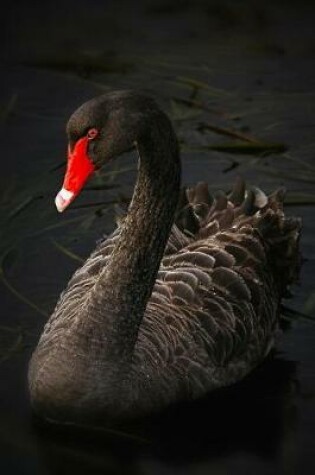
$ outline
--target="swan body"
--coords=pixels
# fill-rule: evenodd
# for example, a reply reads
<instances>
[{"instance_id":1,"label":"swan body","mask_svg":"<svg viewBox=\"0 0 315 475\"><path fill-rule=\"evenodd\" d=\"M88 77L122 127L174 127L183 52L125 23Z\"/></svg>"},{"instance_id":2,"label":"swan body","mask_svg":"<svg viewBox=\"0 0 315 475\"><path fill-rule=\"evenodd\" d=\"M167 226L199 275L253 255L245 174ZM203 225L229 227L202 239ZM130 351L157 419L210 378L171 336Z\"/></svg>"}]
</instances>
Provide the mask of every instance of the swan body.
<instances>
[{"instance_id":1,"label":"swan body","mask_svg":"<svg viewBox=\"0 0 315 475\"><path fill-rule=\"evenodd\" d=\"M29 381L31 400L34 410L44 418L67 422L99 424L110 418L137 416L157 411L176 401L197 398L218 387L229 385L241 379L263 360L272 347L278 326L280 300L297 275L299 264L298 241L301 224L299 219L285 217L282 207L283 191L279 190L268 197L258 188L247 189L243 181L239 178L229 194L220 192L212 198L205 183L199 183L194 187L180 190L180 162L176 137L168 119L151 99L128 90L101 96L86 103L75 112L68 122L68 137L71 150L93 128L99 134L87 142L86 156L95 165L99 166L136 144L139 154L139 173L132 200L127 214L110 237L102 241L83 265L75 272L46 325L30 362Z\"/></svg>"}]
</instances>

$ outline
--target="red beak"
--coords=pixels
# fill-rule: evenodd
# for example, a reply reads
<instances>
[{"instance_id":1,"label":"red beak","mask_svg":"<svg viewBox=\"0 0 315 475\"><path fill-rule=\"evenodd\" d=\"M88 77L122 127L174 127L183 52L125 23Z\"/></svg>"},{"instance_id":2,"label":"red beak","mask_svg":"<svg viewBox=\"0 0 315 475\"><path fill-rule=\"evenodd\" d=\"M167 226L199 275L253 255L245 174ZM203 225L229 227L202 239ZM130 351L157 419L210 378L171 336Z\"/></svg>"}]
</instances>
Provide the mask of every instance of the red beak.
<instances>
[{"instance_id":1,"label":"red beak","mask_svg":"<svg viewBox=\"0 0 315 475\"><path fill-rule=\"evenodd\" d=\"M72 151L68 150L68 159L67 168L62 188L56 196L55 203L58 211L61 212L72 202L79 193L86 182L95 169L94 165L88 156L87 152L89 139L87 137L83 137L76 142Z\"/></svg>"}]
</instances>

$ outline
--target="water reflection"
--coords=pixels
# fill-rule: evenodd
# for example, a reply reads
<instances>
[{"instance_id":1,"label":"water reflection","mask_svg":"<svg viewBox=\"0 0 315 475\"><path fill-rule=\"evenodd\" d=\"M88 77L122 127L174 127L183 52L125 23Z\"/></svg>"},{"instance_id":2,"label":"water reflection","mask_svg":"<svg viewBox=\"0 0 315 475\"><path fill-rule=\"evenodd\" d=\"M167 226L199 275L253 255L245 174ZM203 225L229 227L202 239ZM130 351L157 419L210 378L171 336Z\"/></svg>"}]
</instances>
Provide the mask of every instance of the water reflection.
<instances>
[{"instance_id":1,"label":"water reflection","mask_svg":"<svg viewBox=\"0 0 315 475\"><path fill-rule=\"evenodd\" d=\"M297 414L295 406L295 396L297 391L296 374L296 364L276 357L271 357L250 376L240 383L216 392L197 402L177 405L157 416L115 427L131 436L124 436L104 431L90 431L67 429L55 427L43 427L36 422L34 429L37 435L38 450L48 473L53 475L71 472L78 474L87 474L102 473L117 474L152 473L143 469L143 461L151 460L154 465L160 463L179 468L184 466L192 469L189 473L194 473L194 465L201 462L209 469L214 462L217 469L221 459L241 454L245 456L254 455L258 460L268 460L272 461L285 457L297 422ZM142 465L141 471L138 464Z\"/></svg>"}]
</instances>

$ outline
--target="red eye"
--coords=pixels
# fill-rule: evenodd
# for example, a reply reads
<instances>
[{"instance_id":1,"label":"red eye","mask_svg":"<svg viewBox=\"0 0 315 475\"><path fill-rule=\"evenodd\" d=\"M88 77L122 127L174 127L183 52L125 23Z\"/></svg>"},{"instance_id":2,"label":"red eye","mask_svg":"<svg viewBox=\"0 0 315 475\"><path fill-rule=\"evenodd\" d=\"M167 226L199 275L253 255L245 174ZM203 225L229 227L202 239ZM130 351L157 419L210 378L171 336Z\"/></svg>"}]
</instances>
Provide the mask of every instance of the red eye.
<instances>
[{"instance_id":1,"label":"red eye","mask_svg":"<svg viewBox=\"0 0 315 475\"><path fill-rule=\"evenodd\" d=\"M87 138L90 140L95 139L98 134L99 133L97 129L95 128L91 128L87 133Z\"/></svg>"}]
</instances>

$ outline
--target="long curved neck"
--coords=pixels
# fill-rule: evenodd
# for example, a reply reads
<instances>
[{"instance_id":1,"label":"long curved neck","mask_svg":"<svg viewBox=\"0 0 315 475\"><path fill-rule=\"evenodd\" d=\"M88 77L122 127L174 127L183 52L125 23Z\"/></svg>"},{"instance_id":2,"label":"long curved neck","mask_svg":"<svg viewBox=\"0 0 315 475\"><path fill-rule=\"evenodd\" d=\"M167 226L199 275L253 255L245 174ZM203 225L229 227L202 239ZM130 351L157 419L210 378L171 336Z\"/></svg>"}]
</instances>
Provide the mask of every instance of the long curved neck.
<instances>
[{"instance_id":1,"label":"long curved neck","mask_svg":"<svg viewBox=\"0 0 315 475\"><path fill-rule=\"evenodd\" d=\"M128 214L123 225L118 243L113 251L111 258L94 289L94 295L90 301L99 308L95 310L98 315L104 315L106 329L107 349L114 356L130 355L136 342L139 327L154 284L159 266L171 228L178 199L180 184L180 162L176 137L169 121L162 113L161 118L137 143L139 155L139 169L137 181Z\"/></svg>"}]
</instances>

